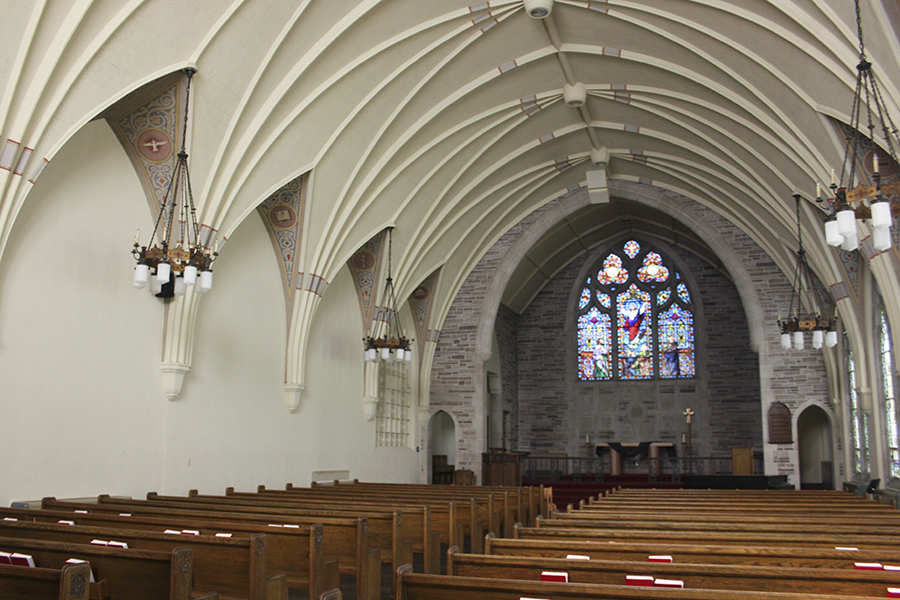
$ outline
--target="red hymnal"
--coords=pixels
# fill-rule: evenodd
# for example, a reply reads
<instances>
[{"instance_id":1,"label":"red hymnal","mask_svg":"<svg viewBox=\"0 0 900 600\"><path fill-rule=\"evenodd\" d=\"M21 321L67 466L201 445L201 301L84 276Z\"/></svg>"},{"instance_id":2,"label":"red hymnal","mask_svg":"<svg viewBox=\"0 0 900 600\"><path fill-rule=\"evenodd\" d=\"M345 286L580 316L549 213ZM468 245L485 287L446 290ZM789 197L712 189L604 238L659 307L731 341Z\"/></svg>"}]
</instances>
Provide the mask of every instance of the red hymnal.
<instances>
[{"instance_id":1,"label":"red hymnal","mask_svg":"<svg viewBox=\"0 0 900 600\"><path fill-rule=\"evenodd\" d=\"M648 558L649 562L673 563L673 557L669 555L650 555Z\"/></svg>"},{"instance_id":2,"label":"red hymnal","mask_svg":"<svg viewBox=\"0 0 900 600\"><path fill-rule=\"evenodd\" d=\"M10 553L5 551L0 551L0 564L11 564L10 557Z\"/></svg>"},{"instance_id":3,"label":"red hymnal","mask_svg":"<svg viewBox=\"0 0 900 600\"><path fill-rule=\"evenodd\" d=\"M892 587L888 587L887 590L887 597L895 597L900 598L900 588Z\"/></svg>"},{"instance_id":4,"label":"red hymnal","mask_svg":"<svg viewBox=\"0 0 900 600\"><path fill-rule=\"evenodd\" d=\"M658 578L654 580L654 586L663 587L684 588L684 582L680 580L660 579Z\"/></svg>"},{"instance_id":5,"label":"red hymnal","mask_svg":"<svg viewBox=\"0 0 900 600\"><path fill-rule=\"evenodd\" d=\"M654 581L654 577L650 576L632 575L626 575L626 585L637 586L653 586Z\"/></svg>"},{"instance_id":6,"label":"red hymnal","mask_svg":"<svg viewBox=\"0 0 900 600\"><path fill-rule=\"evenodd\" d=\"M30 567L36 567L32 556L30 555L18 553L11 553L10 556L10 563L14 565Z\"/></svg>"},{"instance_id":7,"label":"red hymnal","mask_svg":"<svg viewBox=\"0 0 900 600\"><path fill-rule=\"evenodd\" d=\"M859 562L855 562L854 565L855 569L862 570L882 570L883 568L882 564L878 563Z\"/></svg>"},{"instance_id":8,"label":"red hymnal","mask_svg":"<svg viewBox=\"0 0 900 600\"><path fill-rule=\"evenodd\" d=\"M541 574L541 581L550 582L567 582L569 581L567 572L543 571Z\"/></svg>"}]
</instances>

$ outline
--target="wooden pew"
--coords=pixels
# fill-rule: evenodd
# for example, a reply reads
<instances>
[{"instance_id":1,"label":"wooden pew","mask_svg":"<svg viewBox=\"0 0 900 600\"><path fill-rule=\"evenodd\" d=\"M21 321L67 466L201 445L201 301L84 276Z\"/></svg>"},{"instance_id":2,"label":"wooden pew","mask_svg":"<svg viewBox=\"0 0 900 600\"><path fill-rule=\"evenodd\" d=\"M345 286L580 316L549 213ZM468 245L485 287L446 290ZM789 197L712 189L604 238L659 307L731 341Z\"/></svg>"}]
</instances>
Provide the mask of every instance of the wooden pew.
<instances>
[{"instance_id":1,"label":"wooden pew","mask_svg":"<svg viewBox=\"0 0 900 600\"><path fill-rule=\"evenodd\" d=\"M155 532L98 527L15 521L0 521L0 537L67 542L77 544L88 544L95 539L120 541L128 544L129 549L165 551L170 552L181 547L191 547L193 555L193 589L197 592L218 592L219 594L252 600L287 600L286 576L266 577L266 535L256 534L249 538L219 538L210 536L176 535ZM280 594L273 597L268 593L269 589Z\"/></svg>"},{"instance_id":2,"label":"wooden pew","mask_svg":"<svg viewBox=\"0 0 900 600\"><path fill-rule=\"evenodd\" d=\"M23 567L0 564L0 589L5 600L89 600L89 590L90 564L69 564L60 569Z\"/></svg>"},{"instance_id":3,"label":"wooden pew","mask_svg":"<svg viewBox=\"0 0 900 600\"><path fill-rule=\"evenodd\" d=\"M391 565L394 571L397 566L411 561L411 555L415 547L427 549L426 564L434 564L438 550L436 537L431 535L430 511L426 508L393 509L388 507L381 511L362 512L355 510L312 510L292 508L289 502L233 500L223 496L213 498L196 496L191 497L165 496L150 492L144 501L119 499L106 496L98 497L101 502L119 505L135 506L141 505L165 508L195 508L208 511L224 511L267 515L271 519L279 519L290 516L306 519L307 523L316 522L324 517L333 516L339 517L366 516L371 543L381 549L382 563Z\"/></svg>"},{"instance_id":4,"label":"wooden pew","mask_svg":"<svg viewBox=\"0 0 900 600\"><path fill-rule=\"evenodd\" d=\"M681 563L677 564L602 560L575 560L510 556L461 554L454 548L448 552L448 575L502 579L514 579L541 581L541 571L566 572L569 582L611 585L626 585L626 576L641 576L682 582L684 588L745 591L769 591L848 596L886 596L888 587L900 586L900 573L870 570L732 565L724 565Z\"/></svg>"},{"instance_id":5,"label":"wooden pew","mask_svg":"<svg viewBox=\"0 0 900 600\"><path fill-rule=\"evenodd\" d=\"M853 569L856 562L900 565L900 547L888 550L860 551L837 550L833 548L803 548L764 546L740 546L658 543L637 543L625 541L612 544L604 541L561 539L520 539L498 538L488 535L485 544L485 554L557 558L564 558L570 554L588 556L592 559L648 562L650 555L672 556L674 563L691 563L812 568Z\"/></svg>"},{"instance_id":6,"label":"wooden pew","mask_svg":"<svg viewBox=\"0 0 900 600\"><path fill-rule=\"evenodd\" d=\"M451 486L405 483L383 483L361 482L355 480L351 483L339 482L314 484L308 489L321 492L370 493L405 495L412 497L444 498L451 497L476 497L486 501L490 495L496 500L495 511L502 511L503 524L519 522L525 524L532 523L542 509L541 504L542 497L538 488L530 487L478 486ZM287 489L298 489L288 484Z\"/></svg>"},{"instance_id":7,"label":"wooden pew","mask_svg":"<svg viewBox=\"0 0 900 600\"><path fill-rule=\"evenodd\" d=\"M431 514L432 527L439 535L440 543L463 546L463 539L467 538L478 547L485 534L486 522L488 531L499 531L499 514L489 512L490 502L479 502L478 498L470 497L462 497L450 499L412 498L364 494L356 495L309 493L308 488L293 488L286 490L274 490L259 486L257 492L236 492L232 487L226 488L225 496L246 498L265 497L292 502L298 507L310 509L318 507L330 507L345 510L378 510L387 507L419 507L428 506ZM426 568L426 572L437 572L437 570Z\"/></svg>"},{"instance_id":8,"label":"wooden pew","mask_svg":"<svg viewBox=\"0 0 900 600\"><path fill-rule=\"evenodd\" d=\"M534 518L529 518L530 507L523 492L518 488L484 488L473 486L444 486L409 484L363 484L315 485L309 488L298 488L289 483L283 492L304 494L308 497L323 497L352 499L369 498L382 502L409 500L419 503L431 501L464 500L476 498L481 506L486 506L479 513L489 530L499 535L506 535L506 527L511 527L514 522L532 523Z\"/></svg>"},{"instance_id":9,"label":"wooden pew","mask_svg":"<svg viewBox=\"0 0 900 600\"><path fill-rule=\"evenodd\" d=\"M668 517L664 515L646 516L642 518L626 519L615 516L607 516L595 514L570 513L561 515L555 519L539 520L538 527L608 529L637 529L648 530L698 532L736 532L802 534L812 531L826 531L835 536L866 536L895 538L900 532L900 523L870 522L866 518L849 523L821 518L771 515L767 516L745 515L728 517L719 515L710 517L700 516L690 516Z\"/></svg>"},{"instance_id":10,"label":"wooden pew","mask_svg":"<svg viewBox=\"0 0 900 600\"><path fill-rule=\"evenodd\" d=\"M295 528L276 528L261 524L221 521L208 521L186 518L163 518L94 513L76 513L69 511L10 508L0 508L0 518L52 523L67 522L78 525L89 525L122 529L135 529L158 532L187 530L198 531L200 535L214 536L221 533L248 538L257 533L266 533L266 563L267 577L283 573L287 575L289 589L303 588L309 594L309 598L316 598L326 591L339 586L338 559L326 560L323 548L323 526L319 524L299 526Z\"/></svg>"},{"instance_id":11,"label":"wooden pew","mask_svg":"<svg viewBox=\"0 0 900 600\"><path fill-rule=\"evenodd\" d=\"M127 549L86 544L75 544L66 542L0 537L0 550L21 552L33 556L36 565L43 568L62 569L70 558L82 559L89 563L99 587L105 591L101 596L114 600L191 600L193 569L191 547L176 548L170 552ZM215 598L217 593L206 593L202 598Z\"/></svg>"},{"instance_id":12,"label":"wooden pew","mask_svg":"<svg viewBox=\"0 0 900 600\"><path fill-rule=\"evenodd\" d=\"M133 519L149 520L165 527L169 524L187 523L186 529L196 529L201 526L222 531L244 531L252 534L256 529L268 531L271 523L290 524L309 527L308 519L284 516L242 512L205 511L194 508L182 509L150 506L140 500L133 503L117 502L110 498L101 496L98 503L62 501L46 497L42 502L43 510L57 512L85 511L88 515L115 517L122 513L130 513ZM379 548L370 543L367 517L323 517L316 520L323 528L322 548L328 559L338 559L340 572L355 577L357 593L359 600L378 599L381 588L381 560Z\"/></svg>"},{"instance_id":13,"label":"wooden pew","mask_svg":"<svg viewBox=\"0 0 900 600\"><path fill-rule=\"evenodd\" d=\"M492 579L413 573L407 565L402 567L395 579L396 583L395 598L399 600L519 600L523 598L551 598L555 600L592 600L596 599L643 600L650 598L657 600L809 600L846 599L846 596L835 596L818 594L716 590L654 588L651 593L644 587Z\"/></svg>"},{"instance_id":14,"label":"wooden pew","mask_svg":"<svg viewBox=\"0 0 900 600\"><path fill-rule=\"evenodd\" d=\"M868 536L834 535L829 532L786 535L782 533L726 531L675 531L636 529L558 528L554 527L520 528L515 531L517 539L543 539L594 540L606 542L661 543L747 546L799 547L818 548L854 547L860 550L890 550L896 548L896 540L886 536L878 538Z\"/></svg>"}]
</instances>

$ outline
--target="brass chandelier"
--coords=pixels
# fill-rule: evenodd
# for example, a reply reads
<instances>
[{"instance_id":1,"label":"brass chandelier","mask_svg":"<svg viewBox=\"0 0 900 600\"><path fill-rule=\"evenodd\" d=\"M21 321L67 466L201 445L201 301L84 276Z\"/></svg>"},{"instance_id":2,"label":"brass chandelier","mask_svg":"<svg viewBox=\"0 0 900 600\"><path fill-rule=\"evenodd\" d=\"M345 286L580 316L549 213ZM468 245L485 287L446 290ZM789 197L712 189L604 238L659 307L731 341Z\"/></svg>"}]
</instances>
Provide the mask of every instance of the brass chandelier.
<instances>
[{"instance_id":1,"label":"brass chandelier","mask_svg":"<svg viewBox=\"0 0 900 600\"><path fill-rule=\"evenodd\" d=\"M151 283L151 290L157 297L168 298L185 293L189 286L195 286L196 291L201 294L211 290L213 279L212 265L218 255L218 241L211 250L200 242L200 226L198 222L192 194L187 160L186 143L191 80L196 70L188 67L184 71L188 78L185 101L185 111L181 147L169 186L162 201L149 246L140 246L140 230L135 236L132 253L137 263L134 272L133 287L140 289Z\"/></svg>"}]
</instances>

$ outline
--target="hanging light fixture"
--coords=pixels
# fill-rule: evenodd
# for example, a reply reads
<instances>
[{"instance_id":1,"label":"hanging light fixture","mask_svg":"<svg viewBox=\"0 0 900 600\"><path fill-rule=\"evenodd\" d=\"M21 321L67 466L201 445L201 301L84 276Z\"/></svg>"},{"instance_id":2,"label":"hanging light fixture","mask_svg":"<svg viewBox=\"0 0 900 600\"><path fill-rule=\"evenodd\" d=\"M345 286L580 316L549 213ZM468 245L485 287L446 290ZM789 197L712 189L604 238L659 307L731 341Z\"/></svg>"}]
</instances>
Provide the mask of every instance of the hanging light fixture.
<instances>
[{"instance_id":1,"label":"hanging light fixture","mask_svg":"<svg viewBox=\"0 0 900 600\"><path fill-rule=\"evenodd\" d=\"M191 79L196 70L188 67L184 71L188 78L185 101L185 113L181 147L169 186L163 198L149 246L140 246L140 230L135 236L132 253L137 262L134 272L133 286L140 289L150 284L150 289L157 297L166 298L185 293L187 287L194 286L198 294L211 290L213 278L212 265L218 255L218 240L211 251L200 242L200 230L192 195L187 159L186 142Z\"/></svg>"},{"instance_id":2,"label":"hanging light fixture","mask_svg":"<svg viewBox=\"0 0 900 600\"><path fill-rule=\"evenodd\" d=\"M825 224L826 243L849 252L858 248L856 220L870 220L873 228L873 244L876 251L884 251L891 247L890 228L896 215L900 212L900 203L888 198L900 192L900 178L885 186L881 185L881 163L895 168L897 161L896 147L900 147L898 132L883 100L881 92L865 52L860 14L859 0L855 0L855 5L859 47L859 59L855 92L851 113L850 129L839 178L832 168L830 188L833 196L827 200L832 204L831 214ZM879 126L887 151L874 148L871 159L873 185L866 185L861 180L857 186L856 166L862 164L861 149L865 144L859 124L865 108L866 127L869 133L868 139L875 143L875 127ZM823 202L821 185L817 183L817 202Z\"/></svg>"},{"instance_id":3,"label":"hanging light fixture","mask_svg":"<svg viewBox=\"0 0 900 600\"><path fill-rule=\"evenodd\" d=\"M783 321L780 314L777 321L781 332L781 345L785 349L803 350L805 346L804 333L812 332L812 348L819 349L824 346L833 347L837 342L837 334L833 327L837 318L823 316L824 298L820 297L818 289L814 284L812 271L808 264L802 240L802 230L800 222L800 194L794 194L797 209L798 247L796 266L793 278L791 299L787 319Z\"/></svg>"},{"instance_id":4,"label":"hanging light fixture","mask_svg":"<svg viewBox=\"0 0 900 600\"><path fill-rule=\"evenodd\" d=\"M378 311L364 340L365 344L365 359L370 362L376 362L380 359L386 361L411 361L412 357L411 348L411 340L405 337L400 321L391 272L392 234L393 227L389 227L388 232L388 251L387 274L384 291L381 297L383 305Z\"/></svg>"}]
</instances>

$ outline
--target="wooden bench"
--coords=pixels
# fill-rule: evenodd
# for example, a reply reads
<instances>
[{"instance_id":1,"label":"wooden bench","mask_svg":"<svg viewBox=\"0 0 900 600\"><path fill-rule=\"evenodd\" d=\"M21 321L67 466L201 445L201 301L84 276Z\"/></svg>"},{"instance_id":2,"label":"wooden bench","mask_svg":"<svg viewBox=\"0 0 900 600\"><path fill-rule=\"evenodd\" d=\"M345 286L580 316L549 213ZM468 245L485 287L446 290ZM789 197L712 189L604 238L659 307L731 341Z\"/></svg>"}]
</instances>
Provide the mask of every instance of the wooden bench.
<instances>
[{"instance_id":1,"label":"wooden bench","mask_svg":"<svg viewBox=\"0 0 900 600\"><path fill-rule=\"evenodd\" d=\"M496 500L495 510L502 510L504 523L521 522L525 524L533 523L537 515L547 515L542 511L549 510L547 496L543 494L543 489L530 486L518 487L492 486L450 486L404 483L381 483L361 482L355 480L351 483L335 482L331 484L314 484L308 489L322 491L349 491L357 493L387 493L396 495L407 494L416 497L446 498L475 497L486 501L492 495ZM287 490L293 487L288 484Z\"/></svg>"},{"instance_id":2,"label":"wooden bench","mask_svg":"<svg viewBox=\"0 0 900 600\"><path fill-rule=\"evenodd\" d=\"M578 560L508 556L463 554L452 548L448 553L448 575L502 579L541 580L542 571L566 572L569 582L611 585L626 585L626 576L638 576L682 582L684 588L722 590L769 591L849 596L886 596L888 587L900 586L900 573L869 570L681 563L677 564L628 561L590 560Z\"/></svg>"},{"instance_id":3,"label":"wooden bench","mask_svg":"<svg viewBox=\"0 0 900 600\"><path fill-rule=\"evenodd\" d=\"M481 501L473 497L464 497L451 499L409 498L364 494L356 496L334 495L317 493L309 494L305 488L292 488L288 490L272 490L260 485L257 492L237 492L232 488L226 488L226 496L247 498L266 497L292 502L298 507L312 509L316 507L331 507L343 510L378 510L388 506L400 508L428 506L431 514L432 528L439 533L440 544L464 546L464 539L469 539L477 548L487 531L500 531L499 515L489 512L490 503ZM425 572L436 572L427 568Z\"/></svg>"},{"instance_id":4,"label":"wooden bench","mask_svg":"<svg viewBox=\"0 0 900 600\"><path fill-rule=\"evenodd\" d=\"M413 573L407 564L400 569L396 578L395 600L519 600L523 598L551 598L555 600L591 600L595 599L642 600L649 598L656 600L820 600L845 597L818 594L716 590L654 588L649 594L647 588L643 587L495 579Z\"/></svg>"},{"instance_id":5,"label":"wooden bench","mask_svg":"<svg viewBox=\"0 0 900 600\"><path fill-rule=\"evenodd\" d=\"M407 484L356 484L318 485L308 488L297 488L289 484L283 492L301 493L309 497L321 497L353 499L367 498L382 502L392 502L406 500L421 503L469 499L476 498L484 508L479 513L489 530L503 536L505 527L511 527L514 522L533 523L534 517L529 518L531 507L523 492L518 488L484 488L472 486L446 486Z\"/></svg>"},{"instance_id":6,"label":"wooden bench","mask_svg":"<svg viewBox=\"0 0 900 600\"><path fill-rule=\"evenodd\" d=\"M99 587L104 591L98 596L116 600L192 600L193 559L191 547L180 547L168 552L127 549L94 545L32 539L0 537L0 550L19 552L33 556L36 566L43 568L62 569L70 558L82 559L88 562ZM202 598L216 598L216 593L206 593Z\"/></svg>"},{"instance_id":7,"label":"wooden bench","mask_svg":"<svg viewBox=\"0 0 900 600\"><path fill-rule=\"evenodd\" d=\"M96 513L75 513L71 511L7 508L0 508L0 518L52 523L67 522L78 525L89 525L122 529L135 529L160 532L169 530L182 531L197 531L201 535L213 536L226 532L229 536L248 537L258 533L266 533L266 574L270 576L286 573L289 589L304 589L311 599L339 586L338 559L326 560L323 549L323 526L319 524L298 526L289 528L276 528L261 524L172 517L165 518Z\"/></svg>"},{"instance_id":8,"label":"wooden bench","mask_svg":"<svg viewBox=\"0 0 900 600\"><path fill-rule=\"evenodd\" d=\"M180 547L191 547L193 555L193 588L195 592L216 592L220 594L253 600L287 600L287 584L285 575L266 577L266 535L257 533L249 538L220 538L209 536L183 535L177 536L156 532L99 527L16 521L0 521L0 537L67 542L77 544L88 544L94 539L122 541L128 544L129 549L171 552Z\"/></svg>"},{"instance_id":9,"label":"wooden bench","mask_svg":"<svg viewBox=\"0 0 900 600\"><path fill-rule=\"evenodd\" d=\"M636 529L559 528L555 527L520 528L515 531L517 539L543 539L596 540L606 542L664 543L743 546L804 547L818 548L853 547L863 550L891 550L897 547L896 540L886 536L875 538L868 536L833 535L829 532L796 534L788 536L782 533L772 532L708 531L675 531Z\"/></svg>"},{"instance_id":10,"label":"wooden bench","mask_svg":"<svg viewBox=\"0 0 900 600\"><path fill-rule=\"evenodd\" d=\"M118 502L108 497L101 496L98 503L62 501L46 497L42 502L43 510L56 512L65 511L68 515L77 510L97 517L118 518L121 513L132 514L130 518L148 521L160 525L187 523L186 529L206 527L220 531L265 531L274 530L275 534L282 528L270 528L269 524L276 523L311 527L307 519L276 515L230 512L220 510L210 511L149 506L141 500L134 503ZM356 578L357 597L363 600L378 598L381 588L380 550L370 544L367 517L324 517L317 520L323 531L322 550L329 559L338 559L340 572Z\"/></svg>"},{"instance_id":11,"label":"wooden bench","mask_svg":"<svg viewBox=\"0 0 900 600\"><path fill-rule=\"evenodd\" d=\"M0 588L4 600L89 600L89 590L90 564L68 564L59 569L22 567L0 564Z\"/></svg>"},{"instance_id":12,"label":"wooden bench","mask_svg":"<svg viewBox=\"0 0 900 600\"><path fill-rule=\"evenodd\" d=\"M766 546L741 546L659 543L637 543L625 541L612 543L589 540L555 539L520 539L498 538L488 535L485 542L485 554L558 558L572 554L588 556L592 559L611 560L622 560L647 562L651 555L672 556L674 563L691 563L797 567L802 568L832 568L853 569L856 562L900 565L900 549L868 551L862 550L857 551L837 550L833 548L801 548Z\"/></svg>"},{"instance_id":13,"label":"wooden bench","mask_svg":"<svg viewBox=\"0 0 900 600\"><path fill-rule=\"evenodd\" d=\"M841 520L796 516L758 516L754 515L726 516L689 516L669 517L660 515L629 519L616 516L605 516L601 514L563 513L556 519L539 520L538 527L608 529L635 529L669 531L780 533L787 535L799 535L814 531L826 530L834 536L864 536L896 538L900 532L900 523L871 522L866 519L858 519L852 522Z\"/></svg>"},{"instance_id":14,"label":"wooden bench","mask_svg":"<svg viewBox=\"0 0 900 600\"><path fill-rule=\"evenodd\" d=\"M148 506L164 508L198 509L208 511L224 511L248 514L267 515L267 519L280 519L290 516L304 519L308 524L329 516L340 517L367 516L370 542L381 549L382 562L391 565L393 569L409 561L405 559L407 554L411 554L416 546L428 548L429 564L433 564L435 559L431 557L438 552L437 539L431 535L430 522L430 512L426 509L414 509L394 510L388 507L381 511L362 512L353 510L311 510L292 508L289 503L272 501L266 502L243 501L222 496L212 500L200 496L188 497L162 496L150 491L147 500L125 500L100 496L99 501L120 506Z\"/></svg>"}]
</instances>

